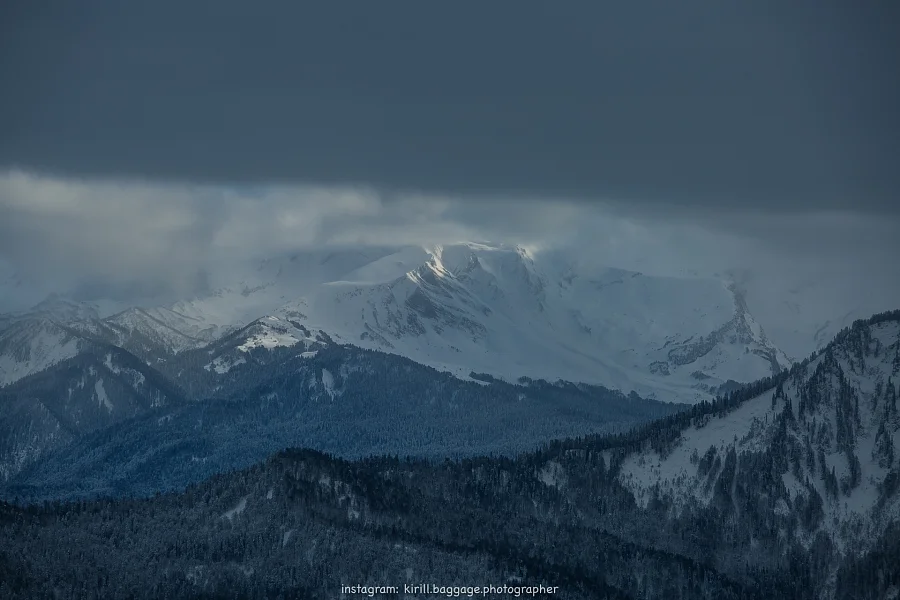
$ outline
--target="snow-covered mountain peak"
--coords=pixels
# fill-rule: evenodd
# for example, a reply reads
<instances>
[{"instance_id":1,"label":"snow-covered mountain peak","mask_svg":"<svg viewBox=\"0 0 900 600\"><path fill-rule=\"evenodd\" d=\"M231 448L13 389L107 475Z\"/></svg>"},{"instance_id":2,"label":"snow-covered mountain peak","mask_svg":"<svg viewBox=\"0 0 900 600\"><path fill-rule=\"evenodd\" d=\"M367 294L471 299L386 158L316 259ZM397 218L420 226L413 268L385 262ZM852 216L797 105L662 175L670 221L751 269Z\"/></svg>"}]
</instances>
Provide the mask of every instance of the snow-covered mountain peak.
<instances>
[{"instance_id":1,"label":"snow-covered mountain peak","mask_svg":"<svg viewBox=\"0 0 900 600\"><path fill-rule=\"evenodd\" d=\"M298 358L308 358L315 355L318 349L335 342L327 333L320 329L305 326L301 321L308 317L298 309L305 306L303 302L295 302L280 309L273 314L258 319L202 350L197 351L206 355L208 362L204 366L205 370L221 374L227 373L236 366L247 363L247 354L260 350L271 350L277 348L298 347Z\"/></svg>"},{"instance_id":2,"label":"snow-covered mountain peak","mask_svg":"<svg viewBox=\"0 0 900 600\"><path fill-rule=\"evenodd\" d=\"M520 247L461 242L417 249L402 248L335 280L312 286L283 306L298 311L297 322L328 332L337 341L400 354L465 378L473 370L511 381L523 376L597 383L658 398L692 401L716 395L722 386L750 381L783 368L788 363L768 341L743 304L721 279L654 277L614 268L578 271L576 260L564 263L542 253L533 254Z\"/></svg>"},{"instance_id":3,"label":"snow-covered mountain peak","mask_svg":"<svg viewBox=\"0 0 900 600\"><path fill-rule=\"evenodd\" d=\"M545 283L544 279L538 270L531 255L519 246L491 245L480 243L461 243L436 248L431 261L432 269L437 276L441 277L450 275L458 279L472 293L479 294L479 288L489 290L489 295L493 297L507 296L509 310L514 310L516 302L513 297L526 304L542 293Z\"/></svg>"},{"instance_id":4,"label":"snow-covered mountain peak","mask_svg":"<svg viewBox=\"0 0 900 600\"><path fill-rule=\"evenodd\" d=\"M748 308L743 288L728 285L728 280L697 277L659 277L597 264L597 259L564 249L535 250L522 246L481 242L459 242L427 246L312 248L236 267L229 280L215 276L213 291L164 306L135 307L99 320L88 311L76 327L81 334L101 338L149 360L197 348L228 336L265 315L281 316L279 307L296 310L304 327L325 331L336 340L400 354L465 378L472 370L512 381L525 377L596 383L661 399L693 401L711 397L724 389L775 372L791 363Z\"/></svg>"}]
</instances>

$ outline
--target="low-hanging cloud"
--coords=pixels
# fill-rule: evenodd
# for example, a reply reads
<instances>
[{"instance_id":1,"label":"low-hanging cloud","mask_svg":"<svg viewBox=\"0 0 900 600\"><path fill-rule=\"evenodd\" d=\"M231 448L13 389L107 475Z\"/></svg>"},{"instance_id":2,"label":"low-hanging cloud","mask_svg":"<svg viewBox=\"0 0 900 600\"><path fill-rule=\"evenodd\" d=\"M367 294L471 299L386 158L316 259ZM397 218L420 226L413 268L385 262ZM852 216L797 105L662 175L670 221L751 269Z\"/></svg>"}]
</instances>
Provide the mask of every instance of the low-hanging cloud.
<instances>
[{"instance_id":1,"label":"low-hanging cloud","mask_svg":"<svg viewBox=\"0 0 900 600\"><path fill-rule=\"evenodd\" d=\"M810 281L829 281L834 294L853 295L865 288L867 296L887 300L900 299L900 243L892 220L851 213L820 212L799 216L779 214L725 219L720 215L675 219L668 215L623 213L616 205L589 204L572 201L502 200L464 201L448 196L414 194L386 197L372 188L352 187L335 188L300 186L237 187L48 177L19 171L0 174L0 263L44 287L62 292L86 287L186 295L210 286L235 283L234 277L252 261L302 249L354 245L427 245L469 240L486 240L565 250L588 266L612 266L661 275L709 275L744 269L773 283L773 292Z\"/></svg>"}]
</instances>

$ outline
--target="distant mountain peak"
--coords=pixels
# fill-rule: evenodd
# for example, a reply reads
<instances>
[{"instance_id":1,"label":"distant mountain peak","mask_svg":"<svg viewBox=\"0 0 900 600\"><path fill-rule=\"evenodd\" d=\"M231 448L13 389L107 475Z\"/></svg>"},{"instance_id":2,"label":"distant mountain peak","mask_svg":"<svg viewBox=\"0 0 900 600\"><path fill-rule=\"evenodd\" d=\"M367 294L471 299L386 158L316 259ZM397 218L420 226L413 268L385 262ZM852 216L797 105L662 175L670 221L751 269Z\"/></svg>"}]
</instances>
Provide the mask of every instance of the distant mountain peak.
<instances>
[{"instance_id":1,"label":"distant mountain peak","mask_svg":"<svg viewBox=\"0 0 900 600\"><path fill-rule=\"evenodd\" d=\"M42 307L82 334L118 344L151 362L214 342L267 315L278 315L279 307L299 306L303 326L324 331L343 343L398 353L464 378L474 370L513 382L522 376L598 383L660 399L696 401L714 396L726 386L749 381L787 366L791 361L769 334L769 321L758 318L741 278L662 277L606 266L571 249L548 249L482 241L462 241L421 246L333 247L292 252L236 268L231 281L222 279L209 292L164 306L133 307L106 318L91 306L64 298L50 298ZM823 338L841 319L835 316L833 323L817 327ZM1 331L13 317L0 318Z\"/></svg>"}]
</instances>

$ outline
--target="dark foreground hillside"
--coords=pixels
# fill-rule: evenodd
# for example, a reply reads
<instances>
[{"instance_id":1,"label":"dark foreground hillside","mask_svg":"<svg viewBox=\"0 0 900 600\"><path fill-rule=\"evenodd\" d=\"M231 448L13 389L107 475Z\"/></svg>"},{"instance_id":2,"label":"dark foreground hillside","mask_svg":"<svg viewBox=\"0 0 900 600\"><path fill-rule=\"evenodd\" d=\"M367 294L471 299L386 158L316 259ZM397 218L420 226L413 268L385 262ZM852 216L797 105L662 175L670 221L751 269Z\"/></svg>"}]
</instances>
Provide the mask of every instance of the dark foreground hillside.
<instances>
[{"instance_id":1,"label":"dark foreground hillside","mask_svg":"<svg viewBox=\"0 0 900 600\"><path fill-rule=\"evenodd\" d=\"M215 478L181 494L146 500L48 505L40 509L4 508L0 532L7 542L0 551L2 598L74 597L212 597L339 598L341 584L398 585L428 582L438 585L557 585L562 598L766 598L786 583L774 580L763 586L732 580L695 561L629 543L585 524L564 498L538 481L531 461L475 461L435 466L391 460L345 462L311 451L289 451L249 470Z\"/></svg>"},{"instance_id":2,"label":"dark foreground hillside","mask_svg":"<svg viewBox=\"0 0 900 600\"><path fill-rule=\"evenodd\" d=\"M0 532L5 542L0 551L0 598L245 598L338 598L342 585L398 586L426 583L448 586L501 585L558 586L557 598L705 598L714 599L819 598L806 558L796 553L775 570L738 568L736 574L724 574L701 556L713 549L701 547L704 542L715 543L714 530L681 533L694 536L694 557L661 550L640 539L630 541L609 532L613 520L642 521L651 527L663 514L638 511L599 462L564 460L566 472L582 472L577 491L562 493L541 481L545 454L516 460L472 460L438 466L387 459L346 462L311 451L288 451L246 471L216 477L181 494L131 501L54 504L26 509L3 505ZM842 565L837 579L843 598L878 598L876 583L868 580L876 566L880 582L900 580L895 528L870 557ZM575 497L591 493L593 506L581 505ZM419 593L392 597L420 598ZM672 523L656 523L668 530Z\"/></svg>"}]
</instances>

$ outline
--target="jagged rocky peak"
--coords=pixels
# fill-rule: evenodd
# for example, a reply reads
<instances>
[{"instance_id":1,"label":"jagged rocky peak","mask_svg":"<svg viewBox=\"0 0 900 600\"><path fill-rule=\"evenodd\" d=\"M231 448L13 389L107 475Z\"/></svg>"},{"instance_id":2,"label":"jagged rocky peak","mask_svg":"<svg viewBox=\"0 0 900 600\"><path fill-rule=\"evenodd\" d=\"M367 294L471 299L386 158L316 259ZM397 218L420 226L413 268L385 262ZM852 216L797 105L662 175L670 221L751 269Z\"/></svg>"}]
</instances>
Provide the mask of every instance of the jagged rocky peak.
<instances>
[{"instance_id":1,"label":"jagged rocky peak","mask_svg":"<svg viewBox=\"0 0 900 600\"><path fill-rule=\"evenodd\" d=\"M457 277L472 270L480 267L477 254L469 244L453 244L444 246L436 246L431 251L432 255L432 259L436 264L440 264L443 269Z\"/></svg>"},{"instance_id":2,"label":"jagged rocky peak","mask_svg":"<svg viewBox=\"0 0 900 600\"><path fill-rule=\"evenodd\" d=\"M438 275L448 274L474 286L484 286L490 289L493 295L525 294L532 295L540 295L546 285L545 278L539 271L530 252L521 246L468 242L434 247L431 251L432 258L429 262Z\"/></svg>"},{"instance_id":3,"label":"jagged rocky peak","mask_svg":"<svg viewBox=\"0 0 900 600\"><path fill-rule=\"evenodd\" d=\"M522 247L512 245L471 242L461 242L451 244L437 245L426 249L434 261L447 271L456 275L467 271L478 265L490 271L520 271L526 261L531 262L531 257Z\"/></svg>"}]
</instances>

